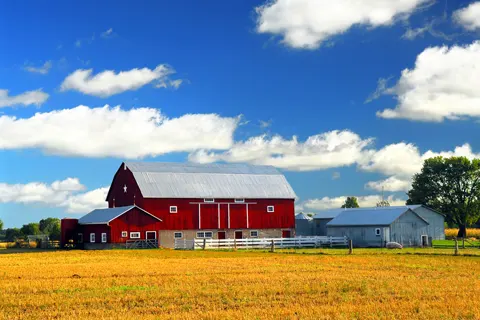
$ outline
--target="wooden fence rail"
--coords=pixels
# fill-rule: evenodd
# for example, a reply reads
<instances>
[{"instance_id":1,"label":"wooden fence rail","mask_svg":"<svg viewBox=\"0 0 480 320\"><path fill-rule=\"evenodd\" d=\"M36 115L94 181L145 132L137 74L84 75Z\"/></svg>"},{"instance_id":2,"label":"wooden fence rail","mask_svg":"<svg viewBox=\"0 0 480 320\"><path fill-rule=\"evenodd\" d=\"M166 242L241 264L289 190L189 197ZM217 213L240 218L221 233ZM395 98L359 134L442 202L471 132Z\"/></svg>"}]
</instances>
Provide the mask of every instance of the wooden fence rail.
<instances>
[{"instance_id":1,"label":"wooden fence rail","mask_svg":"<svg viewBox=\"0 0 480 320\"><path fill-rule=\"evenodd\" d=\"M348 241L347 237L338 237L316 236L314 237L282 238L261 238L239 239L197 239L191 240L179 239L175 239L175 249L187 249L191 250L200 249L212 249L216 250L221 249L254 249L277 248L310 248L323 247L348 246Z\"/></svg>"}]
</instances>

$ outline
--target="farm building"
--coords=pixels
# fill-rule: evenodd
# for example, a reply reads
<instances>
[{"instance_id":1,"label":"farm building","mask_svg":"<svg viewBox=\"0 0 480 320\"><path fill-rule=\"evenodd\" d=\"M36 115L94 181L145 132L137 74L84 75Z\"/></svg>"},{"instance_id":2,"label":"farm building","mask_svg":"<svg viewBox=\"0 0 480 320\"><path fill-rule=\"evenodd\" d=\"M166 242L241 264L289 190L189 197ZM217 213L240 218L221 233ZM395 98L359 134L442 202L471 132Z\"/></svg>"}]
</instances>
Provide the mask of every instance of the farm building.
<instances>
[{"instance_id":1,"label":"farm building","mask_svg":"<svg viewBox=\"0 0 480 320\"><path fill-rule=\"evenodd\" d=\"M327 223L327 236L346 236L353 241L354 245L360 247L380 247L384 246L386 242L394 241L400 243L405 246L423 246L430 245L433 239L440 239L444 238L443 227L443 216L428 208L420 206L413 208L406 206L398 207L382 207L350 209L344 209L337 216ZM428 220L414 210L425 209L423 214L428 217ZM442 221L442 226L440 229L440 221Z\"/></svg>"},{"instance_id":2,"label":"farm building","mask_svg":"<svg viewBox=\"0 0 480 320\"><path fill-rule=\"evenodd\" d=\"M308 236L312 235L313 229L313 227L312 218L305 214L305 213L301 212L295 216L295 234L298 236Z\"/></svg>"},{"instance_id":3,"label":"farm building","mask_svg":"<svg viewBox=\"0 0 480 320\"><path fill-rule=\"evenodd\" d=\"M139 241L154 237L160 246L173 247L176 239L212 238L216 239L233 238L280 237L292 237L295 233L294 199L296 195L284 176L273 167L238 164L205 164L142 162L124 162L116 172L107 195L108 209L95 210L78 220L68 219L62 222L63 243L75 235L77 241L82 240L86 248L100 246L91 244L104 241L104 248L134 240ZM109 221L116 214L120 215Z\"/></svg>"},{"instance_id":4,"label":"farm building","mask_svg":"<svg viewBox=\"0 0 480 320\"><path fill-rule=\"evenodd\" d=\"M330 209L332 210L328 210L322 211L314 215L312 222L313 226L313 231L312 235L319 236L326 236L327 234L327 223L331 221L334 218L341 212L345 209Z\"/></svg>"}]
</instances>

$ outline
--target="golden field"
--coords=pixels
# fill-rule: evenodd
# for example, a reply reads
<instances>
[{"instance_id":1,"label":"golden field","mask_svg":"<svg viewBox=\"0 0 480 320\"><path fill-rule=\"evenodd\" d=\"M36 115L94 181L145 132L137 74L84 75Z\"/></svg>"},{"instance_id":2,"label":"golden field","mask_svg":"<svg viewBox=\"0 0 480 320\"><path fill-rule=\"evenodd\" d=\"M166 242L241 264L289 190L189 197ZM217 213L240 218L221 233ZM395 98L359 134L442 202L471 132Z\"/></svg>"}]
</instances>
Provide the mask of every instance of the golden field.
<instances>
[{"instance_id":1,"label":"golden field","mask_svg":"<svg viewBox=\"0 0 480 320\"><path fill-rule=\"evenodd\" d=\"M470 238L480 239L480 228L467 228L467 237ZM458 233L458 229L452 228L448 228L450 229L445 229L445 237L448 239L452 239L456 237Z\"/></svg>"},{"instance_id":2,"label":"golden field","mask_svg":"<svg viewBox=\"0 0 480 320\"><path fill-rule=\"evenodd\" d=\"M480 319L480 256L450 256L451 250L416 249L400 251L357 249L353 255L345 255L346 250L323 250L282 253L254 252L228 252L148 250L74 251L12 253L8 250L0 250L0 319L82 319L86 318L109 319L362 319ZM463 253L478 254L480 249L467 249Z\"/></svg>"}]
</instances>

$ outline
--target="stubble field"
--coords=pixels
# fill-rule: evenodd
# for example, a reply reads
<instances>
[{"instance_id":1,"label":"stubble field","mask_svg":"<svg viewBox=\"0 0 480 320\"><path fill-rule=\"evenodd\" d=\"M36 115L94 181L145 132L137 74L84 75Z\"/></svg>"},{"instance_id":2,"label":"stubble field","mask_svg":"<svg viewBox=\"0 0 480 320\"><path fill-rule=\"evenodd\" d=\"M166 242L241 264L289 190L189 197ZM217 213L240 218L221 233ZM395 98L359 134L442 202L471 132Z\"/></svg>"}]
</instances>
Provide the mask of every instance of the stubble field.
<instances>
[{"instance_id":1,"label":"stubble field","mask_svg":"<svg viewBox=\"0 0 480 320\"><path fill-rule=\"evenodd\" d=\"M68 251L9 254L0 253L0 318L13 319L91 318L138 319L379 319L480 319L480 256L468 256L401 254L361 250L350 256L341 251L336 254L300 253L293 254L260 252L187 252L164 250L115 250L111 251Z\"/></svg>"}]
</instances>

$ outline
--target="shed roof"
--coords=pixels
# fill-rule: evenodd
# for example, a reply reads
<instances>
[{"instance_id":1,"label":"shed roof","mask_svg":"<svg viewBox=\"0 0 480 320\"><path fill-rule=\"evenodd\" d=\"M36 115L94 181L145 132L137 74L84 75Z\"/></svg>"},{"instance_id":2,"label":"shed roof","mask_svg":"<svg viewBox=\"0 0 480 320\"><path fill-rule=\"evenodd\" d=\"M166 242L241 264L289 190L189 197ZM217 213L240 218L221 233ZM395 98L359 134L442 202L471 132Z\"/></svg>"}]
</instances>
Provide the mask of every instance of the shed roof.
<instances>
[{"instance_id":1,"label":"shed roof","mask_svg":"<svg viewBox=\"0 0 480 320\"><path fill-rule=\"evenodd\" d=\"M96 209L87 214L78 220L78 224L107 224L111 221L118 217L135 208L140 210L158 220L162 221L161 219L134 205L130 206L127 206L111 208L100 209Z\"/></svg>"},{"instance_id":2,"label":"shed roof","mask_svg":"<svg viewBox=\"0 0 480 320\"><path fill-rule=\"evenodd\" d=\"M340 208L335 209L323 210L322 210L313 217L313 219L332 219L345 210L346 209Z\"/></svg>"},{"instance_id":3,"label":"shed roof","mask_svg":"<svg viewBox=\"0 0 480 320\"><path fill-rule=\"evenodd\" d=\"M278 170L271 166L258 166L243 164L204 164L182 163L140 162L124 162L125 166L132 172L144 198L258 198L281 199L295 199L296 195L284 176Z\"/></svg>"},{"instance_id":4,"label":"shed roof","mask_svg":"<svg viewBox=\"0 0 480 320\"><path fill-rule=\"evenodd\" d=\"M374 207L370 208L341 209L344 210L331 221L327 223L327 226L364 226L371 225L386 226L391 224L406 212L411 212L417 216L426 223L428 224L428 222L412 210L406 207Z\"/></svg>"},{"instance_id":5,"label":"shed roof","mask_svg":"<svg viewBox=\"0 0 480 320\"><path fill-rule=\"evenodd\" d=\"M312 218L305 214L306 213L301 212L295 216L295 219L298 220L311 220Z\"/></svg>"}]
</instances>

